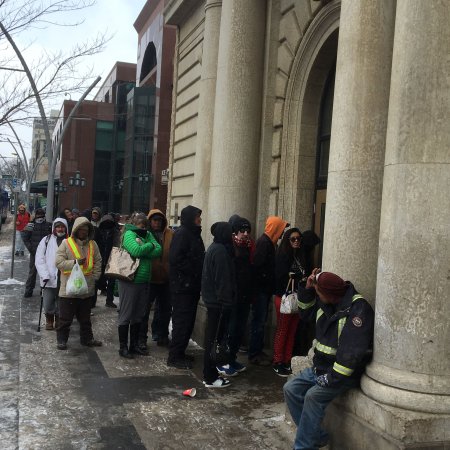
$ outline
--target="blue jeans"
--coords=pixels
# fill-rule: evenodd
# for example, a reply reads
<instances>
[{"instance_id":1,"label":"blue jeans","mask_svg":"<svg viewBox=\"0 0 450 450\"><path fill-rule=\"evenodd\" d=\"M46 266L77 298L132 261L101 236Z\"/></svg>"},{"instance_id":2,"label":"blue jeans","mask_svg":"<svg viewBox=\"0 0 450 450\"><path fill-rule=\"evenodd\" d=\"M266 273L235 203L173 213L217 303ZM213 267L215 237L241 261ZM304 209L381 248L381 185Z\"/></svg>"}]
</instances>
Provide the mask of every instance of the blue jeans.
<instances>
[{"instance_id":1,"label":"blue jeans","mask_svg":"<svg viewBox=\"0 0 450 450\"><path fill-rule=\"evenodd\" d=\"M248 358L250 359L257 356L263 351L264 345L264 330L267 319L269 302L272 296L273 295L262 292L256 293L254 302L252 305L251 325Z\"/></svg>"},{"instance_id":2,"label":"blue jeans","mask_svg":"<svg viewBox=\"0 0 450 450\"><path fill-rule=\"evenodd\" d=\"M23 242L21 233L20 231L16 231L15 252L22 252L25 250L25 246Z\"/></svg>"},{"instance_id":3,"label":"blue jeans","mask_svg":"<svg viewBox=\"0 0 450 450\"><path fill-rule=\"evenodd\" d=\"M321 423L325 414L325 410L328 405L333 399L351 388L358 386L358 380L350 379L345 381L337 387L321 387L316 384L316 376L312 368L307 368L294 378L286 383L283 388L285 400L297 429L296 437L294 445L294 450L314 450L319 448L319 444L327 442L327 435L325 431L321 429Z\"/></svg>"}]
</instances>

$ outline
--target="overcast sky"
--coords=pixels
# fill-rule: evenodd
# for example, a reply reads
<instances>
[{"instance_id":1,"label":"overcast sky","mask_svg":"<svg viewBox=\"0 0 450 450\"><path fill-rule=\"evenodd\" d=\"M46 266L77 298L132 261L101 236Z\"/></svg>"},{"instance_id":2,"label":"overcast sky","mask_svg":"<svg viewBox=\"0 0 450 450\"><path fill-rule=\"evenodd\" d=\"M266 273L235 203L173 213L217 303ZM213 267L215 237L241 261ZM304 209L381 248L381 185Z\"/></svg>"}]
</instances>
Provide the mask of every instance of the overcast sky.
<instances>
[{"instance_id":1,"label":"overcast sky","mask_svg":"<svg viewBox=\"0 0 450 450\"><path fill-rule=\"evenodd\" d=\"M76 12L71 12L69 17L61 15L58 19L62 22L68 21L75 22L84 20L84 23L76 27L60 27L51 25L47 30L30 30L25 34L21 34L17 44L27 47L27 55L35 57L45 48L50 51L59 51L62 45L70 49L75 43L80 42L90 37L95 37L97 33L106 31L109 35L113 35L104 52L85 59L83 63L85 69L92 67L93 80L99 74L102 78L97 87L100 87L106 76L116 61L120 61L136 63L137 47L137 33L133 26L134 22L145 4L146 0L97 0L97 4L90 8ZM27 155L31 155L30 145L32 134L32 128L22 127L19 131L21 139L26 145ZM8 144L1 144L0 153L4 156L10 156L12 150ZM64 95L55 107L59 109L64 99ZM70 96L74 100L78 100L77 94ZM92 92L96 94L97 88Z\"/></svg>"}]
</instances>

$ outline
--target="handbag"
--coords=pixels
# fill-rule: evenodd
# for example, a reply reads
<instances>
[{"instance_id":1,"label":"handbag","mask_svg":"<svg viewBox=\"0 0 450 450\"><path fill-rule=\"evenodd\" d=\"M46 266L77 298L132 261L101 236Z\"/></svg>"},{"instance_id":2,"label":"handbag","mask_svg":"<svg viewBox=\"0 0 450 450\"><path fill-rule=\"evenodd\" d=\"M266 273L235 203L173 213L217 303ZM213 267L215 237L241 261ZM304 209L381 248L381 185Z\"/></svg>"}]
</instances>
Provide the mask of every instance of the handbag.
<instances>
[{"instance_id":1,"label":"handbag","mask_svg":"<svg viewBox=\"0 0 450 450\"><path fill-rule=\"evenodd\" d=\"M88 286L84 275L81 269L77 260L76 260L66 284L66 294L75 297L87 294L88 292Z\"/></svg>"},{"instance_id":2,"label":"handbag","mask_svg":"<svg viewBox=\"0 0 450 450\"><path fill-rule=\"evenodd\" d=\"M280 307L280 314L293 314L298 312L298 297L297 292L294 291L294 278L288 280L288 284L285 293L282 297Z\"/></svg>"},{"instance_id":3,"label":"handbag","mask_svg":"<svg viewBox=\"0 0 450 450\"><path fill-rule=\"evenodd\" d=\"M107 263L105 269L105 276L125 281L133 281L135 275L140 263L140 258L134 258L122 247L113 247Z\"/></svg>"},{"instance_id":4,"label":"handbag","mask_svg":"<svg viewBox=\"0 0 450 450\"><path fill-rule=\"evenodd\" d=\"M210 352L210 358L213 364L217 366L222 366L230 363L231 357L229 345L225 342L219 342L218 338L222 317L221 313L219 320L215 337Z\"/></svg>"}]
</instances>

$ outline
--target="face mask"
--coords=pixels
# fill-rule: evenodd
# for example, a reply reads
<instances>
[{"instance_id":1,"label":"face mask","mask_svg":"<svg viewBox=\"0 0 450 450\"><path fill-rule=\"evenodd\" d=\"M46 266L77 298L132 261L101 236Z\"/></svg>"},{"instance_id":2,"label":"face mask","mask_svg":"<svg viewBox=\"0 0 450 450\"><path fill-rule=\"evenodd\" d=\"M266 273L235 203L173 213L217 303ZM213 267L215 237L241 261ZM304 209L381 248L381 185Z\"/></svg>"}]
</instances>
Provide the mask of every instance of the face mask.
<instances>
[{"instance_id":1,"label":"face mask","mask_svg":"<svg viewBox=\"0 0 450 450\"><path fill-rule=\"evenodd\" d=\"M67 234L64 232L58 232L56 233L57 237L63 237Z\"/></svg>"},{"instance_id":2,"label":"face mask","mask_svg":"<svg viewBox=\"0 0 450 450\"><path fill-rule=\"evenodd\" d=\"M44 222L45 218L37 218L35 219L36 223L37 223L39 224Z\"/></svg>"}]
</instances>

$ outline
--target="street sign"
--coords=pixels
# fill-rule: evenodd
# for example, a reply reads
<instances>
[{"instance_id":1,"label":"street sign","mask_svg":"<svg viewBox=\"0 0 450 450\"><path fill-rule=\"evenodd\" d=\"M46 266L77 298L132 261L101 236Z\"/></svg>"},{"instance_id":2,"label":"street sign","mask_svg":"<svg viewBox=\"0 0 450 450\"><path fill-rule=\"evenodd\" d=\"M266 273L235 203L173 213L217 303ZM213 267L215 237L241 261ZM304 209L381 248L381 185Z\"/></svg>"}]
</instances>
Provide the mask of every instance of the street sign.
<instances>
[{"instance_id":1,"label":"street sign","mask_svg":"<svg viewBox=\"0 0 450 450\"><path fill-rule=\"evenodd\" d=\"M12 181L12 188L13 192L21 192L21 190L22 180L18 178L13 178Z\"/></svg>"}]
</instances>

